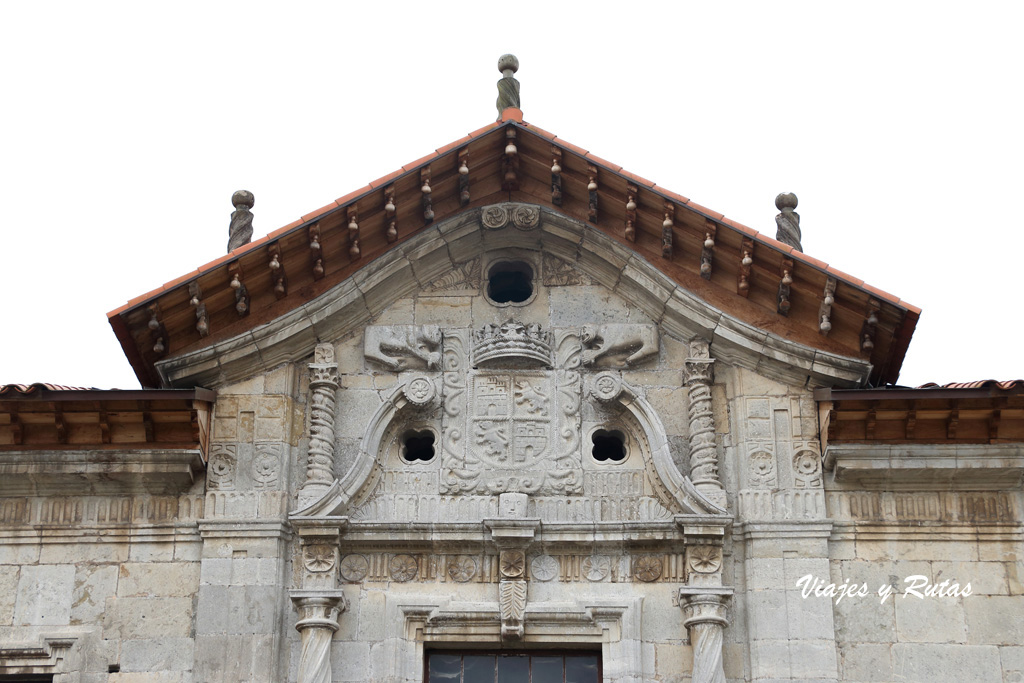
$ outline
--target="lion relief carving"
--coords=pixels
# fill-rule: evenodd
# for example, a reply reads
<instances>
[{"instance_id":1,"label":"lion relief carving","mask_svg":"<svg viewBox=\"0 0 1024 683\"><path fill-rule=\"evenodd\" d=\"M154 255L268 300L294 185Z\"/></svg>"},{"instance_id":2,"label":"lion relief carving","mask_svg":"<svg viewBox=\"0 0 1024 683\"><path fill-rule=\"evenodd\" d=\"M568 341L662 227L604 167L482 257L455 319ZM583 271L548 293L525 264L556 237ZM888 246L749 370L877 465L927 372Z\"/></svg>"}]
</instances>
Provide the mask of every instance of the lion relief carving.
<instances>
[{"instance_id":1,"label":"lion relief carving","mask_svg":"<svg viewBox=\"0 0 1024 683\"><path fill-rule=\"evenodd\" d=\"M395 325L393 326L369 326L365 327L364 354L367 359L377 362L394 371L399 371L411 368L439 370L441 358L441 329L435 325Z\"/></svg>"},{"instance_id":2,"label":"lion relief carving","mask_svg":"<svg viewBox=\"0 0 1024 683\"><path fill-rule=\"evenodd\" d=\"M657 354L659 350L658 332L655 326L634 324L613 324L599 325L587 324L582 327L580 335L583 346L582 359L583 365L604 367L623 368L633 366Z\"/></svg>"}]
</instances>

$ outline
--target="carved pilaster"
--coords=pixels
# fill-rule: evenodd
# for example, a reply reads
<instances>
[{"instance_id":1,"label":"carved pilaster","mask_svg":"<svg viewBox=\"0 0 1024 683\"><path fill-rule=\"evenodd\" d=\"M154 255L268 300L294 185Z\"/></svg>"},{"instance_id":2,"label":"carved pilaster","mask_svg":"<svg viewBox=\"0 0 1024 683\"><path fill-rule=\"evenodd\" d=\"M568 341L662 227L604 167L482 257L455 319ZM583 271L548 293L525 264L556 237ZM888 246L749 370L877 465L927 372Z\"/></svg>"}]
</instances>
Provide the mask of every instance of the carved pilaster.
<instances>
[{"instance_id":1,"label":"carved pilaster","mask_svg":"<svg viewBox=\"0 0 1024 683\"><path fill-rule=\"evenodd\" d=\"M333 633L339 629L338 617L348 607L342 590L292 590L290 596L300 616L295 628L301 633L302 645L300 657L297 683L330 683L332 679L330 648Z\"/></svg>"},{"instance_id":2,"label":"carved pilaster","mask_svg":"<svg viewBox=\"0 0 1024 683\"><path fill-rule=\"evenodd\" d=\"M724 510L726 504L725 492L719 476L711 388L713 381L713 366L714 360L710 358L708 341L696 339L690 343L690 353L685 364L686 373L685 380L688 392L689 440L691 464L690 476L696 488L709 500Z\"/></svg>"},{"instance_id":3,"label":"carved pilaster","mask_svg":"<svg viewBox=\"0 0 1024 683\"><path fill-rule=\"evenodd\" d=\"M684 625L688 628L693 652L693 664L691 679L693 683L726 683L723 666L723 642L724 628L729 625L725 601L730 597L728 593L712 592L691 588L681 588L679 596L679 603L684 612Z\"/></svg>"},{"instance_id":4,"label":"carved pilaster","mask_svg":"<svg viewBox=\"0 0 1024 683\"><path fill-rule=\"evenodd\" d=\"M314 363L310 364L310 433L306 474L306 480L299 492L299 502L301 507L318 499L327 489L334 479L334 445L335 441L334 426L336 403L336 394L339 384L333 346L329 344L318 344L315 352Z\"/></svg>"}]
</instances>

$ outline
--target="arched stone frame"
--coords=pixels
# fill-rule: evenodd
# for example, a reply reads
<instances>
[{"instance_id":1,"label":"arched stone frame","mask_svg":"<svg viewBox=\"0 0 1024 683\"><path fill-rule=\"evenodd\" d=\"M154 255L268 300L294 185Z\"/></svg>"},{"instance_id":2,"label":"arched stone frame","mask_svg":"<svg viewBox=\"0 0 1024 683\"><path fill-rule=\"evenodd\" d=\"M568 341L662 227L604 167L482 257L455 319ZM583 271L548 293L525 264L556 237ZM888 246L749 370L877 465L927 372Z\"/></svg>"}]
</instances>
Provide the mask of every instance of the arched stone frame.
<instances>
[{"instance_id":1,"label":"arched stone frame","mask_svg":"<svg viewBox=\"0 0 1024 683\"><path fill-rule=\"evenodd\" d=\"M726 511L716 506L700 493L689 479L680 473L672 458L664 426L652 405L627 383L619 383L616 395L598 400L621 407L627 422L633 425L649 477L661 503L669 510L681 510L685 514L722 514ZM310 517L336 516L344 513L373 487L384 470L384 440L397 422L404 421L403 411L411 407L406 393L408 378L396 387L372 416L360 442L360 449L351 467L341 479L336 479L322 497L304 508L295 511L295 516Z\"/></svg>"},{"instance_id":2,"label":"arched stone frame","mask_svg":"<svg viewBox=\"0 0 1024 683\"><path fill-rule=\"evenodd\" d=\"M569 647L600 648L605 680L639 682L650 678L654 672L644 670L642 630L643 597L609 598L596 596L581 596L571 602L532 603L526 608L527 624L524 638L517 648L528 650L532 647L555 644ZM389 595L385 599L385 648L381 660L389 669L377 673L386 680L416 683L423 680L425 650L430 647L502 646L498 604L486 602L474 603L440 600L436 594L414 595Z\"/></svg>"},{"instance_id":3,"label":"arched stone frame","mask_svg":"<svg viewBox=\"0 0 1024 683\"><path fill-rule=\"evenodd\" d=\"M597 284L603 285L640 310L669 335L683 342L699 336L712 342L716 358L792 385L859 387L870 372L870 362L822 351L761 330L709 305L634 252L578 219L545 207L529 205L539 212L539 225L527 232L511 227L483 230L480 217L489 207L472 208L437 224L388 252L326 292L266 324L215 345L159 361L156 367L167 386L221 386L269 370L284 362L300 362L318 341L339 338L363 325L399 299L425 289L438 278L484 252L511 249L549 253L570 262Z\"/></svg>"}]
</instances>

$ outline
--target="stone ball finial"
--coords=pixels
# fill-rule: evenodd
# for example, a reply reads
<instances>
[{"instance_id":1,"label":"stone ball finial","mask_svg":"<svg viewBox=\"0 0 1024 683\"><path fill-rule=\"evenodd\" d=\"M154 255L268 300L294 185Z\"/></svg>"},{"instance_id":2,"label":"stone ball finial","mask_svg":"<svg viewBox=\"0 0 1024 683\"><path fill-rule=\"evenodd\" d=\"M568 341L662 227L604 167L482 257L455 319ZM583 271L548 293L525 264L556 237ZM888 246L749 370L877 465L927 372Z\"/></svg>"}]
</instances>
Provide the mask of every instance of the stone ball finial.
<instances>
[{"instance_id":1,"label":"stone ball finial","mask_svg":"<svg viewBox=\"0 0 1024 683\"><path fill-rule=\"evenodd\" d=\"M498 70L506 77L510 77L518 71L519 67L519 62L516 56L512 54L503 54L498 61Z\"/></svg>"},{"instance_id":2,"label":"stone ball finial","mask_svg":"<svg viewBox=\"0 0 1024 683\"><path fill-rule=\"evenodd\" d=\"M246 190L240 190L233 193L231 200L233 205L236 209L240 209L243 206L250 209L254 206L254 195L250 192Z\"/></svg>"},{"instance_id":3,"label":"stone ball finial","mask_svg":"<svg viewBox=\"0 0 1024 683\"><path fill-rule=\"evenodd\" d=\"M798 204L798 198L794 193L788 192L778 194L775 200L776 208L781 211L790 210L795 210Z\"/></svg>"}]
</instances>

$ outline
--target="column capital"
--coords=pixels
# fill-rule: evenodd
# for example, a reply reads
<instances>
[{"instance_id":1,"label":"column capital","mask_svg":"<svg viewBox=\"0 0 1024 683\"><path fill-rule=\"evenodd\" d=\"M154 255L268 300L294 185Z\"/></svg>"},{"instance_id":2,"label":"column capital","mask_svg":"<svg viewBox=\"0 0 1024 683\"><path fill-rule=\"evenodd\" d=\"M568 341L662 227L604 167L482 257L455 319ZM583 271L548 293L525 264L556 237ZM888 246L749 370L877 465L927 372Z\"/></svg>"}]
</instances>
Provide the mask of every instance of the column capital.
<instances>
[{"instance_id":1,"label":"column capital","mask_svg":"<svg viewBox=\"0 0 1024 683\"><path fill-rule=\"evenodd\" d=\"M296 629L301 632L309 628L326 628L336 632L339 628L338 617L347 610L348 604L342 589L321 590L312 590L292 589L290 593L290 597L301 617L296 624Z\"/></svg>"},{"instance_id":2,"label":"column capital","mask_svg":"<svg viewBox=\"0 0 1024 683\"><path fill-rule=\"evenodd\" d=\"M679 589L679 603L684 612L684 624L687 628L700 624L714 624L724 627L729 626L727 603L733 595L732 587L713 588L683 587Z\"/></svg>"}]
</instances>

